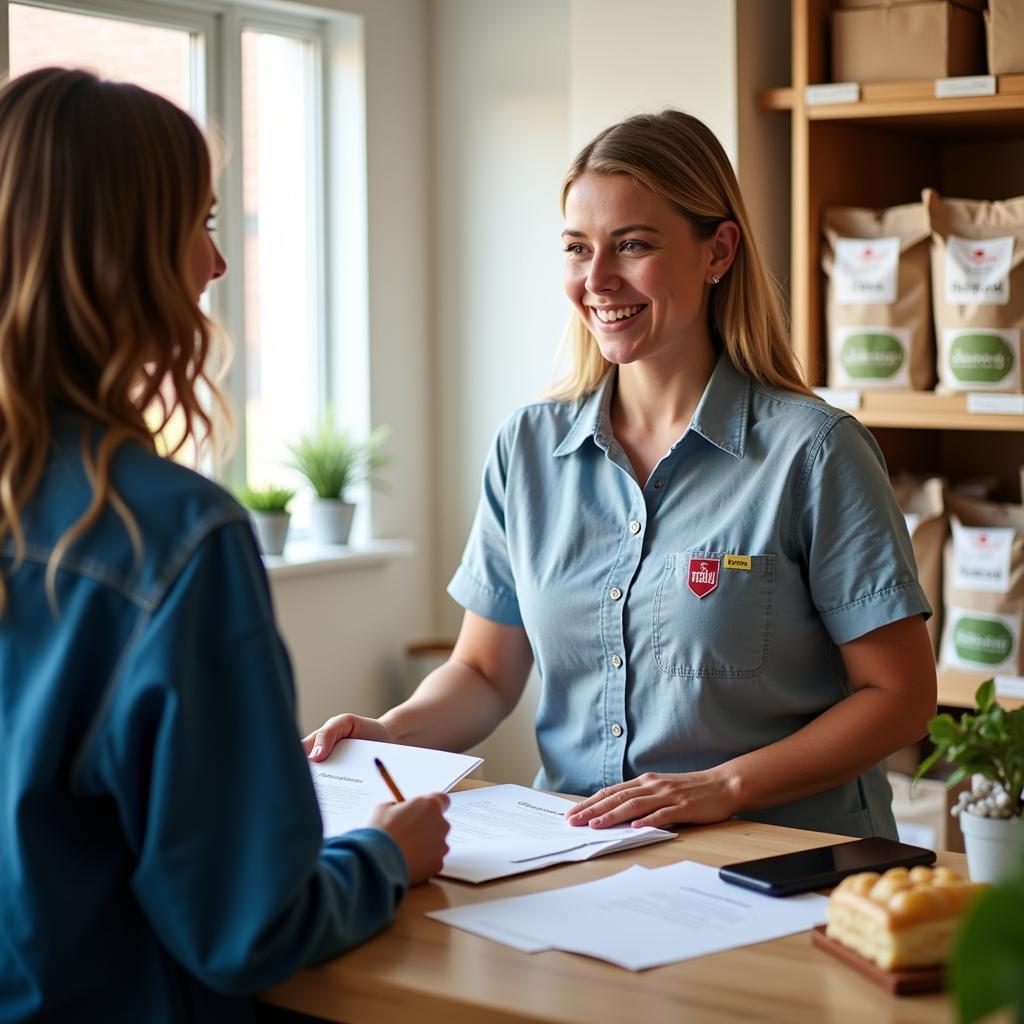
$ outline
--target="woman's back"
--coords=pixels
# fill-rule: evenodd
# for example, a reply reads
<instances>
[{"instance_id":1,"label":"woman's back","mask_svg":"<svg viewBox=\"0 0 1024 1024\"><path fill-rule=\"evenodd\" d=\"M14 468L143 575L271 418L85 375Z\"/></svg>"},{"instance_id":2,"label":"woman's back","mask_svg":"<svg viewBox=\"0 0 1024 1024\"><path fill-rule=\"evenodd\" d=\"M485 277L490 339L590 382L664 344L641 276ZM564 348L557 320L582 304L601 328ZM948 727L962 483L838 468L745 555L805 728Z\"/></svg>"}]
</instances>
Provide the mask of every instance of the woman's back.
<instances>
[{"instance_id":1,"label":"woman's back","mask_svg":"<svg viewBox=\"0 0 1024 1024\"><path fill-rule=\"evenodd\" d=\"M257 962L246 968L257 934L247 934L246 917L256 929L278 908L256 906L247 914L241 903L283 898L275 879L288 871L271 862L268 842L245 834L246 794L257 790L263 813L275 814L295 853L314 861L321 834L295 732L287 660L279 642L245 514L221 488L135 444L122 446L112 465L112 483L137 520L144 543L138 559L124 525L110 509L63 557L56 578L57 613L49 607L44 578L52 547L89 503L91 492L79 449L85 422L69 415L58 422L51 459L25 512L26 556L14 572L11 540L0 547L9 603L0 623L0 748L7 753L0 775L0 1018L47 1011L79 1020L115 1020L131 1006L148 1022L203 1018L233 1020L230 1004L190 978L165 950L200 962L185 965L216 987L249 990L263 983ZM240 759L222 745L225 719L269 746L259 759ZM194 930L203 937L197 945L184 937ZM249 1009L231 1000L243 1020Z\"/></svg>"}]
</instances>

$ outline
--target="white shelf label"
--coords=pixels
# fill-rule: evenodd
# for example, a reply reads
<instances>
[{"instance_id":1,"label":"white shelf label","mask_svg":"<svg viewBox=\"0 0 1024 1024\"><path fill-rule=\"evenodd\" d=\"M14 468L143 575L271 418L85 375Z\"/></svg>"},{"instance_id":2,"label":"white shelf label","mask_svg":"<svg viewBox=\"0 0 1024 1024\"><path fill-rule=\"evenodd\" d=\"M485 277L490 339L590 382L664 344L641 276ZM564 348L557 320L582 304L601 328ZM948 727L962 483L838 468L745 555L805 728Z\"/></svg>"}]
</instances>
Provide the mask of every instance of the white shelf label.
<instances>
[{"instance_id":1,"label":"white shelf label","mask_svg":"<svg viewBox=\"0 0 1024 1024\"><path fill-rule=\"evenodd\" d=\"M997 675L995 678L995 691L997 697L1007 697L1020 698L1024 699L1024 677L1016 676L1007 676Z\"/></svg>"},{"instance_id":2,"label":"white shelf label","mask_svg":"<svg viewBox=\"0 0 1024 1024\"><path fill-rule=\"evenodd\" d=\"M812 389L816 395L832 406L849 410L860 410L862 402L862 397L859 391L851 389L843 389L824 387L816 387Z\"/></svg>"},{"instance_id":3,"label":"white shelf label","mask_svg":"<svg viewBox=\"0 0 1024 1024\"><path fill-rule=\"evenodd\" d=\"M972 414L988 414L1019 415L1024 414L1024 394L967 393L967 413Z\"/></svg>"},{"instance_id":4,"label":"white shelf label","mask_svg":"<svg viewBox=\"0 0 1024 1024\"><path fill-rule=\"evenodd\" d=\"M935 80L935 98L946 98L980 96L990 96L996 94L996 78L993 74L979 76L964 76L940 79Z\"/></svg>"},{"instance_id":5,"label":"white shelf label","mask_svg":"<svg viewBox=\"0 0 1024 1024\"><path fill-rule=\"evenodd\" d=\"M841 82L805 86L804 97L805 104L809 106L833 104L858 103L860 99L860 85L856 82Z\"/></svg>"}]
</instances>

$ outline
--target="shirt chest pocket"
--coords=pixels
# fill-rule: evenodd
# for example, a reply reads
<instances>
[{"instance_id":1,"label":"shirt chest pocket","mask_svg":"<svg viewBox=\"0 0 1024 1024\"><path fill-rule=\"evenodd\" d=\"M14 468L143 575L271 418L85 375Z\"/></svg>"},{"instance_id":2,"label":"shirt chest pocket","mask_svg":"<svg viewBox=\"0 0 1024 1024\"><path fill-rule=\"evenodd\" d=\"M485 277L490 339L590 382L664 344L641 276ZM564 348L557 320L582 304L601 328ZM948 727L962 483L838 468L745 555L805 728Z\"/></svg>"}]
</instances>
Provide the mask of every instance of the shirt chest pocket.
<instances>
[{"instance_id":1,"label":"shirt chest pocket","mask_svg":"<svg viewBox=\"0 0 1024 1024\"><path fill-rule=\"evenodd\" d=\"M770 554L737 556L722 552L694 551L668 554L655 596L653 616L653 645L656 664L664 674L692 677L752 677L762 673L766 665L771 637L775 556Z\"/></svg>"}]
</instances>

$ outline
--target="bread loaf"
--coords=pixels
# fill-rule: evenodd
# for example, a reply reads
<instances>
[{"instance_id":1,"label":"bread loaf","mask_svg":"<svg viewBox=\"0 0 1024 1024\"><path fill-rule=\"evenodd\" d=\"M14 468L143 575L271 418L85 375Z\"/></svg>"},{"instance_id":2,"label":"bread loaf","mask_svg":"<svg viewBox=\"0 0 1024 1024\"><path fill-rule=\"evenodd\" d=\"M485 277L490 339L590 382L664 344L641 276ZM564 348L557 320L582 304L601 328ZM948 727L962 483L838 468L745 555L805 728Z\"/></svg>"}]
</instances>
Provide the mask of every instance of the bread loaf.
<instances>
[{"instance_id":1,"label":"bread loaf","mask_svg":"<svg viewBox=\"0 0 1024 1024\"><path fill-rule=\"evenodd\" d=\"M832 892L827 910L827 935L885 969L930 966L945 963L949 955L957 923L971 901L986 887L964 880L951 869L916 866L909 870L905 867L893 868L883 874L868 872L848 877Z\"/></svg>"}]
</instances>

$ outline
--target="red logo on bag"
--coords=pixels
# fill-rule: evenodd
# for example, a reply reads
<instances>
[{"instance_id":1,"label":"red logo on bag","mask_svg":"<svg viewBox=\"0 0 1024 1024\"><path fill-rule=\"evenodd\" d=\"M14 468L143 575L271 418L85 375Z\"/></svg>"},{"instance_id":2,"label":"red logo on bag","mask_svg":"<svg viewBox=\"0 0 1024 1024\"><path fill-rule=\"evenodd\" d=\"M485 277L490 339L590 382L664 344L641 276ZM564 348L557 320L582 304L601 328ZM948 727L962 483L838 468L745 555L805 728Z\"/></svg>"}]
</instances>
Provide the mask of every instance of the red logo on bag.
<instances>
[{"instance_id":1,"label":"red logo on bag","mask_svg":"<svg viewBox=\"0 0 1024 1024\"><path fill-rule=\"evenodd\" d=\"M688 584L689 589L700 599L710 593L717 587L720 563L720 559L708 559L694 558L689 561Z\"/></svg>"}]
</instances>

